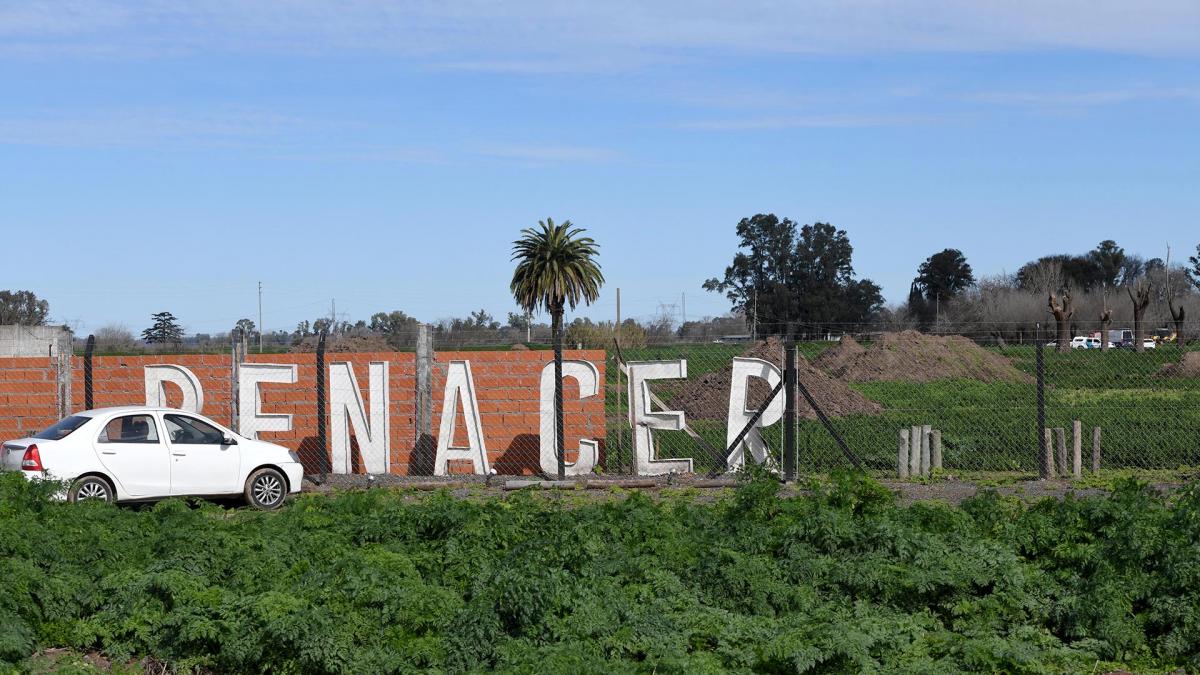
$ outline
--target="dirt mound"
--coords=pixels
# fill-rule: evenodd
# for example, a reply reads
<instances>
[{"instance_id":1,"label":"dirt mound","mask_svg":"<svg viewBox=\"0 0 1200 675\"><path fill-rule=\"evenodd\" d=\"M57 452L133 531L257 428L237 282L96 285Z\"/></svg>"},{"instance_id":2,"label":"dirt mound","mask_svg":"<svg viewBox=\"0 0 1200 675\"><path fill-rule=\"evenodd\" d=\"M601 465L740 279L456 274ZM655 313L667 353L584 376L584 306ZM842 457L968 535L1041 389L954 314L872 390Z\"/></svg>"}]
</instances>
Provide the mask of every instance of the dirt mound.
<instances>
[{"instance_id":1,"label":"dirt mound","mask_svg":"<svg viewBox=\"0 0 1200 675\"><path fill-rule=\"evenodd\" d=\"M812 361L812 365L826 371L831 371L853 360L867 350L851 336L845 335L840 338L837 345L821 353Z\"/></svg>"},{"instance_id":2,"label":"dirt mound","mask_svg":"<svg viewBox=\"0 0 1200 675\"><path fill-rule=\"evenodd\" d=\"M731 362L719 370L688 380L670 402L686 412L687 418L723 421L727 420L732 370ZM803 356L797 355L797 376L827 416L838 417L856 414L879 414L882 410L881 406L814 368ZM782 368L783 346L778 339L773 338L757 344L743 353L745 357L762 359ZM771 390L764 380L752 377L747 398L747 408L755 409L765 401ZM808 419L816 419L815 413L799 393L797 399L797 416Z\"/></svg>"},{"instance_id":3,"label":"dirt mound","mask_svg":"<svg viewBox=\"0 0 1200 675\"><path fill-rule=\"evenodd\" d=\"M1158 374L1161 377L1190 378L1200 378L1200 352L1187 352L1180 362L1165 364Z\"/></svg>"},{"instance_id":4,"label":"dirt mound","mask_svg":"<svg viewBox=\"0 0 1200 675\"><path fill-rule=\"evenodd\" d=\"M987 350L965 337L928 335L910 330L897 333L885 333L868 348L864 349L857 345L858 349L841 344L822 355L818 362L834 380L859 382L896 380L920 382L948 379L971 379L984 382L1003 381L1028 381L1030 377L1017 369L1003 356Z\"/></svg>"}]
</instances>

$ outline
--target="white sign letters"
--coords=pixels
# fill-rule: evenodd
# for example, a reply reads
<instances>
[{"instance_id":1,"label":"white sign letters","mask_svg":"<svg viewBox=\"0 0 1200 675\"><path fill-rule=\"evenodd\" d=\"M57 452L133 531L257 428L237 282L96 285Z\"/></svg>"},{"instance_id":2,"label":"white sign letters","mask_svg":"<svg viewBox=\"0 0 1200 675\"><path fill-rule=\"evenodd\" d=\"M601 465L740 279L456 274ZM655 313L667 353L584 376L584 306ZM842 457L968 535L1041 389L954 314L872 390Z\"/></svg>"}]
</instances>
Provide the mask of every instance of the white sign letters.
<instances>
[{"instance_id":1,"label":"white sign letters","mask_svg":"<svg viewBox=\"0 0 1200 675\"><path fill-rule=\"evenodd\" d=\"M332 466L335 473L352 473L351 430L357 440L363 463L362 469L369 473L386 473L389 467L389 446L390 436L388 380L388 362L370 362L368 367L369 375L370 411L369 420L351 362L336 362L329 365L330 411L331 432L330 438Z\"/></svg>"},{"instance_id":2,"label":"white sign letters","mask_svg":"<svg viewBox=\"0 0 1200 675\"><path fill-rule=\"evenodd\" d=\"M476 474L488 474L490 469L481 421L479 416L477 399L469 361L450 361L448 368L438 440L434 464L434 475L446 475L449 460L467 459L471 461ZM457 409L460 404L462 408L467 437L467 446L457 447L452 445L455 432Z\"/></svg>"},{"instance_id":3,"label":"white sign letters","mask_svg":"<svg viewBox=\"0 0 1200 675\"><path fill-rule=\"evenodd\" d=\"M557 474L556 432L557 426L554 404L555 388L554 365L552 361L543 368L540 381L540 468L548 474ZM587 361L569 360L562 363L563 379L572 378L579 382L580 398L588 398L598 393L599 371L595 365ZM564 462L566 475L583 475L591 473L598 459L598 443L590 439L581 439L577 462L571 463Z\"/></svg>"},{"instance_id":4,"label":"white sign letters","mask_svg":"<svg viewBox=\"0 0 1200 675\"><path fill-rule=\"evenodd\" d=\"M182 390L182 402L178 409L198 413L202 410L204 401L203 390L198 378L187 367L165 364L144 366L146 405L156 407L167 407L166 383L176 384Z\"/></svg>"},{"instance_id":5,"label":"white sign letters","mask_svg":"<svg viewBox=\"0 0 1200 675\"><path fill-rule=\"evenodd\" d=\"M239 366L238 397L238 407L239 431L248 438L259 439L259 432L286 432L292 430L292 415L279 413L264 414L261 409L260 383L270 383L293 384L297 382L297 366L288 364L244 363Z\"/></svg>"},{"instance_id":6,"label":"white sign letters","mask_svg":"<svg viewBox=\"0 0 1200 675\"><path fill-rule=\"evenodd\" d=\"M734 357L733 362L729 402L726 447L731 446L739 433L746 426L757 411L757 406L752 410L747 409L746 402L751 378L760 378L773 388L783 379L779 367L761 359ZM756 463L764 463L768 458L766 445L760 433L761 428L777 423L782 417L784 404L782 396L776 396L755 424L744 437L741 443L728 455L727 462L729 471L737 471L745 462L745 450L749 449Z\"/></svg>"},{"instance_id":7,"label":"white sign letters","mask_svg":"<svg viewBox=\"0 0 1200 675\"><path fill-rule=\"evenodd\" d=\"M674 459L658 459L652 430L683 430L685 423L685 416L683 411L668 411L652 412L651 393L648 381L658 379L678 379L687 377L687 364L685 359L673 361L632 362L628 364L630 409L629 414L630 423L633 429L635 464L637 472L642 475L660 475L670 473L692 473L692 458Z\"/></svg>"}]
</instances>

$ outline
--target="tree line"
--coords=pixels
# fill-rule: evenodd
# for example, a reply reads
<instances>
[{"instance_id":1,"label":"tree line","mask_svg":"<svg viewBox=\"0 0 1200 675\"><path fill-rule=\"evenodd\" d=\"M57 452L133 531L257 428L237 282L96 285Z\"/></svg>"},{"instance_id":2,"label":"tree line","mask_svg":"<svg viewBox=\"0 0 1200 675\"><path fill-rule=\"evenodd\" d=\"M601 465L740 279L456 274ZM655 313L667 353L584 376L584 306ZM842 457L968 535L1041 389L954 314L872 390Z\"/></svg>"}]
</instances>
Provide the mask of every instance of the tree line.
<instances>
[{"instance_id":1,"label":"tree line","mask_svg":"<svg viewBox=\"0 0 1200 675\"><path fill-rule=\"evenodd\" d=\"M723 294L730 303L729 314L680 324L668 315L646 320L625 319L620 326L579 316L563 323L561 334L568 347L609 348L617 336L627 348L671 340L704 341L775 334L803 339L848 333L911 329L929 332L964 334L982 341L1028 342L1053 336L1063 349L1074 335L1099 331L1106 339L1107 329L1131 328L1138 346L1149 329L1164 329L1182 343L1189 323L1200 315L1200 244L1189 258L1145 257L1131 253L1112 240L1103 240L1087 252L1043 255L1024 264L1013 273L978 277L961 250L950 247L932 254L917 266L906 300L887 306L877 283L857 276L853 263L853 247L846 231L822 222L803 224L771 214L758 214L737 222L738 247L723 274L703 281L702 289ZM413 350L420 321L401 310L388 310L354 321L328 316L299 322L293 331L277 330L261 334L252 319L241 319L226 333L188 335L172 312L154 312L149 326L138 335L118 323L102 327L95 332L100 349L135 350L145 347L224 346L237 334L252 348L262 344L269 350L314 351L322 333L330 351ZM503 322L482 308L464 317L444 318L433 324L435 342L442 349L492 344L550 344L555 328L528 311L509 312ZM0 291L0 324L41 325L49 317L49 304L29 290Z\"/></svg>"},{"instance_id":2,"label":"tree line","mask_svg":"<svg viewBox=\"0 0 1200 675\"><path fill-rule=\"evenodd\" d=\"M723 276L707 279L702 288L726 295L733 313L744 317L757 334L779 334L800 338L842 333L908 329L969 335L978 339L1023 342L1038 339L1042 332L1055 336L1061 349L1066 349L1072 336L1081 333L1131 326L1139 349L1148 326L1166 327L1182 344L1187 317L1200 313L1200 244L1184 264L1161 258L1146 258L1126 251L1113 240L1104 240L1087 253L1046 255L1025 263L1014 273L977 278L961 249L947 248L931 255L918 265L906 302L887 307L875 282L856 277L852 261L853 249L846 232L824 222L804 225L770 214L758 214L737 223L738 249Z\"/></svg>"}]
</instances>

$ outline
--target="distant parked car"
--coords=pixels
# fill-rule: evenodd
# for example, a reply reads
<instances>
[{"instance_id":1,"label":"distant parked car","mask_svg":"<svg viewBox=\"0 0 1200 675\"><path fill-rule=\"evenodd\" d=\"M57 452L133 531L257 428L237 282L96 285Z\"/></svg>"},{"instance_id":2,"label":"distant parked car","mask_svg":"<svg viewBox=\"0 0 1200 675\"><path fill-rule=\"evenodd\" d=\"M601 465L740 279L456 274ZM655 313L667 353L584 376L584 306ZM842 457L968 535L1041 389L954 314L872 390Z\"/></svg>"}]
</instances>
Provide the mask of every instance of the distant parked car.
<instances>
[{"instance_id":1,"label":"distant parked car","mask_svg":"<svg viewBox=\"0 0 1200 675\"><path fill-rule=\"evenodd\" d=\"M43 477L70 482L65 498L72 502L91 499L107 502L152 500L174 496L194 496L207 497L243 495L249 504L261 509L273 509L281 505L288 493L300 492L303 470L297 456L286 448L262 441L247 439L200 415L173 409L146 407L120 407L85 411L65 418L33 436L4 443L0 456L0 469L19 470L29 479Z\"/></svg>"},{"instance_id":2,"label":"distant parked car","mask_svg":"<svg viewBox=\"0 0 1200 675\"><path fill-rule=\"evenodd\" d=\"M1077 336L1072 339L1071 344L1071 349L1086 349L1099 347L1099 341L1085 336ZM1093 340L1095 344L1093 347Z\"/></svg>"},{"instance_id":3,"label":"distant parked car","mask_svg":"<svg viewBox=\"0 0 1200 675\"><path fill-rule=\"evenodd\" d=\"M1115 345L1124 349L1134 350L1136 343L1134 340L1128 340ZM1142 342L1144 349L1156 349L1156 344L1154 340L1150 338L1144 338Z\"/></svg>"}]
</instances>

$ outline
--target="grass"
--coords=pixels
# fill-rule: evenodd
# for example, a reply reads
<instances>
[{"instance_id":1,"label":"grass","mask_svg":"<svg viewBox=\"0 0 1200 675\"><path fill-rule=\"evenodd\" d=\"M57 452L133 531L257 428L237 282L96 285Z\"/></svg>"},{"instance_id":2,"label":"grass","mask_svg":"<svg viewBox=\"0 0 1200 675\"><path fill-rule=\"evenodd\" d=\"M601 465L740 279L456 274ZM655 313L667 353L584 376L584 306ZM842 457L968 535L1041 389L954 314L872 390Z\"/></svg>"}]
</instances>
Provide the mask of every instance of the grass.
<instances>
[{"instance_id":1,"label":"grass","mask_svg":"<svg viewBox=\"0 0 1200 675\"><path fill-rule=\"evenodd\" d=\"M1101 465L1104 470L1173 470L1179 467L1200 465L1200 379L1158 377L1163 365L1180 360L1183 351L1172 345L1145 352L1081 350L1061 354L1047 348L1044 353L1046 380L1046 427L1065 429L1068 448L1072 445L1071 430L1074 419L1082 422L1084 466L1090 466L1093 427L1101 427ZM982 382L971 380L945 380L923 383L901 381L854 383L849 385L885 408L881 415L859 415L833 419L831 424L871 471L883 476L894 471L899 429L927 423L942 432L945 467L958 471L1037 473L1037 390L1034 382ZM689 379L727 367L732 358L741 354L746 345L708 344L700 345L668 345L626 351L626 360L687 359ZM833 439L817 421L800 420L797 430L800 471L820 472L848 465ZM616 368L610 366L607 399L609 472L628 467L631 438L625 418L626 400L616 392ZM693 457L697 471L719 470L722 461L682 432L655 432L659 457ZM689 420L689 427L716 449L724 451L726 435L723 421ZM1031 375L1036 372L1036 352L1032 345L991 349L1011 359L1015 367ZM679 385L663 381L652 386L668 403ZM763 431L772 448L781 448L781 424ZM809 358L828 348L832 343L801 343L801 351Z\"/></svg>"}]
</instances>

